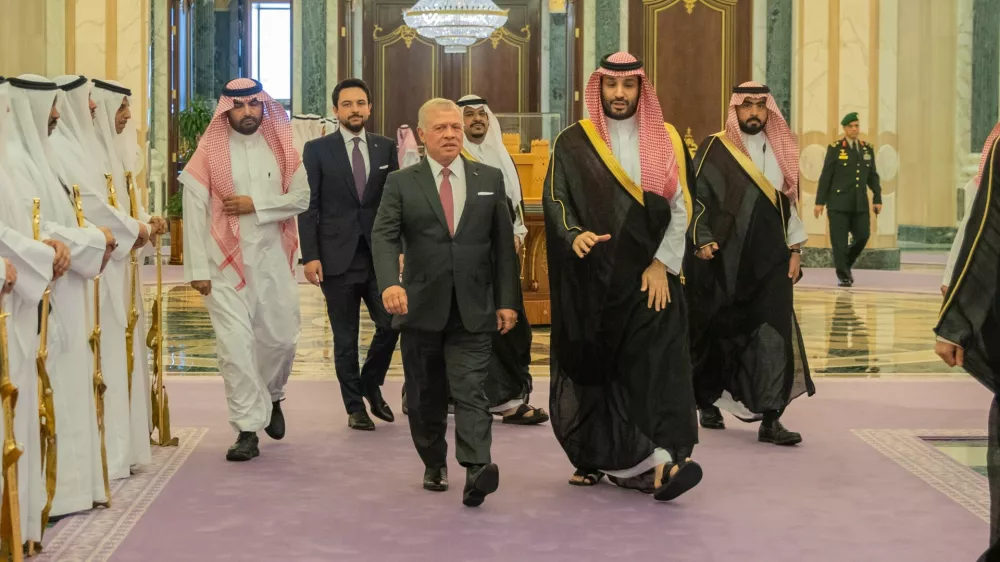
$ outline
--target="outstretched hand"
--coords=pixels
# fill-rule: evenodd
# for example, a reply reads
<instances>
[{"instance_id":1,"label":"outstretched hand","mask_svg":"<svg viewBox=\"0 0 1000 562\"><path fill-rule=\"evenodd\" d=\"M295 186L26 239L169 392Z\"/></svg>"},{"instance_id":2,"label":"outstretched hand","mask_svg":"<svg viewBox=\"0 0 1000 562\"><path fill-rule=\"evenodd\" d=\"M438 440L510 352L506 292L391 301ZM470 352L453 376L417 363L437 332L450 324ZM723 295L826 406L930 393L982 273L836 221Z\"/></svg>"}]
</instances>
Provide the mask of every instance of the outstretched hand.
<instances>
[{"instance_id":1,"label":"outstretched hand","mask_svg":"<svg viewBox=\"0 0 1000 562\"><path fill-rule=\"evenodd\" d=\"M610 234L600 235L588 231L577 236L574 240L572 246L573 250L579 258L583 258L590 253L594 246L601 242L605 242L611 239Z\"/></svg>"},{"instance_id":2,"label":"outstretched hand","mask_svg":"<svg viewBox=\"0 0 1000 562\"><path fill-rule=\"evenodd\" d=\"M665 309L671 301L669 286L667 266L658 260L654 259L652 263L646 268L642 275L642 282L641 291L647 293L647 308L654 308L658 312Z\"/></svg>"}]
</instances>

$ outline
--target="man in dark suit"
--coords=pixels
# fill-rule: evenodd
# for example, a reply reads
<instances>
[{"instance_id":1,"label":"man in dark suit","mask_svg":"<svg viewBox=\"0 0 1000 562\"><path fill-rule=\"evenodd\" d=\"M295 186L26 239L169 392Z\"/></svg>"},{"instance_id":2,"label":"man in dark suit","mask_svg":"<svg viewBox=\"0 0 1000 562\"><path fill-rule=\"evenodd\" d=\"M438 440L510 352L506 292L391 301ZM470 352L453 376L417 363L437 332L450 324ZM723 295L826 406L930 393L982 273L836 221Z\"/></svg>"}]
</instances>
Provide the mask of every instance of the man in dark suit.
<instances>
[{"instance_id":1,"label":"man in dark suit","mask_svg":"<svg viewBox=\"0 0 1000 562\"><path fill-rule=\"evenodd\" d=\"M423 487L434 492L448 489L446 462L447 399L449 386L455 405L457 460L467 471L463 504L476 507L498 487L499 471L490 456L492 418L484 386L491 355L492 337L495 332L507 333L517 323L517 267L512 224L501 170L461 158L465 128L462 113L452 100L432 99L420 109L418 131L428 157L421 162L389 176L372 235L375 267L386 310L395 315L392 326L400 330L411 435L425 467ZM402 282L399 259L404 245L406 249Z\"/></svg>"},{"instance_id":2,"label":"man in dark suit","mask_svg":"<svg viewBox=\"0 0 1000 562\"><path fill-rule=\"evenodd\" d=\"M382 396L381 389L399 336L383 306L372 260L372 228L388 174L398 169L397 147L392 139L365 132L364 126L371 109L369 88L363 80L351 78L341 82L333 89L332 102L341 127L337 132L306 143L302 154L311 192L309 208L298 219L305 274L310 282L323 289L334 339L335 367L351 429L374 430L375 426L365 409L364 399L368 400L372 415L387 422L394 422L394 415ZM360 305L363 299L376 329L363 367L359 370L358 346Z\"/></svg>"}]
</instances>

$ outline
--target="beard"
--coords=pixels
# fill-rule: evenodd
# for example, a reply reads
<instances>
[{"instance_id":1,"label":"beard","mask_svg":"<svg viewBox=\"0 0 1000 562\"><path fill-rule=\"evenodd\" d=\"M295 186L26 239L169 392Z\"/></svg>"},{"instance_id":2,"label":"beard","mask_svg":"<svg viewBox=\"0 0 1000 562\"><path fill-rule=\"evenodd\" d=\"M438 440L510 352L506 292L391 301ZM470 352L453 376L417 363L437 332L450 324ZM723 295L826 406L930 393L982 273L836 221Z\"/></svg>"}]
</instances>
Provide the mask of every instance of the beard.
<instances>
[{"instance_id":1,"label":"beard","mask_svg":"<svg viewBox=\"0 0 1000 562\"><path fill-rule=\"evenodd\" d=\"M745 121L738 121L740 130L745 133L751 135L755 135L759 133L763 130L763 124L758 118L751 118Z\"/></svg>"},{"instance_id":2,"label":"beard","mask_svg":"<svg viewBox=\"0 0 1000 562\"><path fill-rule=\"evenodd\" d=\"M611 104L614 101L628 101L626 100L608 100L602 97L602 105L604 113L608 118L619 120L625 120L634 116L637 112L638 98L633 102L629 102L626 108L621 111L615 109Z\"/></svg>"},{"instance_id":3,"label":"beard","mask_svg":"<svg viewBox=\"0 0 1000 562\"><path fill-rule=\"evenodd\" d=\"M488 131L488 129L485 125L482 129L475 129L470 127L466 134L470 139L479 140L484 138Z\"/></svg>"},{"instance_id":4,"label":"beard","mask_svg":"<svg viewBox=\"0 0 1000 562\"><path fill-rule=\"evenodd\" d=\"M252 135L258 130L263 120L248 116L237 122L230 118L230 124L232 128L241 134L246 135Z\"/></svg>"},{"instance_id":5,"label":"beard","mask_svg":"<svg viewBox=\"0 0 1000 562\"><path fill-rule=\"evenodd\" d=\"M359 114L353 114L346 120L340 120L340 125L355 134L356 134L362 131L366 122L365 118ZM359 125L352 124L350 120L355 117L359 117L362 119Z\"/></svg>"}]
</instances>

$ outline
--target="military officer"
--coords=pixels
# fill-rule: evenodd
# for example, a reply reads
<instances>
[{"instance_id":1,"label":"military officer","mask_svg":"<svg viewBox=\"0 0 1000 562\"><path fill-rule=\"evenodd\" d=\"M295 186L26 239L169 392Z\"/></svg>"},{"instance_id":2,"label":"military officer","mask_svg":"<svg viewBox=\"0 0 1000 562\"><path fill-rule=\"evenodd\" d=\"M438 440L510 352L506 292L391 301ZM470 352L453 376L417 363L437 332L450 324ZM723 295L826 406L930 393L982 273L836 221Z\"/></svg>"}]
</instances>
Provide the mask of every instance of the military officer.
<instances>
[{"instance_id":1,"label":"military officer","mask_svg":"<svg viewBox=\"0 0 1000 562\"><path fill-rule=\"evenodd\" d=\"M846 135L828 147L824 164L818 186L814 214L817 219L822 215L824 207L828 207L829 229L836 273L841 287L851 287L854 281L851 269L864 248L870 236L870 222L867 189L872 190L872 206L876 214L880 213L882 207L880 179L876 169L874 146L859 139L859 121L857 112L850 112L841 120ZM854 240L848 244L848 233Z\"/></svg>"}]
</instances>

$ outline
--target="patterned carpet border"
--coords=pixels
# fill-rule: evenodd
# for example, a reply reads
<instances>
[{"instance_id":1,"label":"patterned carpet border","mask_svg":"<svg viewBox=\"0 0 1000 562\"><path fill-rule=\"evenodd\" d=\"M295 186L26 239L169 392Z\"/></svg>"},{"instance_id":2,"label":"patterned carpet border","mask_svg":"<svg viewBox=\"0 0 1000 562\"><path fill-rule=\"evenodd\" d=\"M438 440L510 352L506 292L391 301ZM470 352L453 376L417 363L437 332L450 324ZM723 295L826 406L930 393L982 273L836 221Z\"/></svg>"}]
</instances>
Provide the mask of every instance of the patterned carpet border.
<instances>
[{"instance_id":1,"label":"patterned carpet border","mask_svg":"<svg viewBox=\"0 0 1000 562\"><path fill-rule=\"evenodd\" d=\"M932 438L987 438L986 431L966 430L867 430L852 430L859 438L902 467L988 523L990 513L988 481L986 477L943 453L925 440Z\"/></svg>"},{"instance_id":2,"label":"patterned carpet border","mask_svg":"<svg viewBox=\"0 0 1000 562\"><path fill-rule=\"evenodd\" d=\"M152 462L128 478L112 482L112 507L108 509L96 509L67 518L54 536L46 536L44 552L33 559L39 562L106 562L112 555L169 481L185 462L207 432L208 428L175 428L172 432L179 440L179 447L152 447Z\"/></svg>"}]
</instances>

